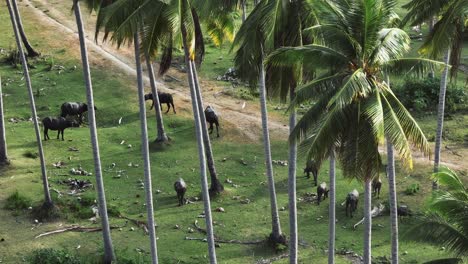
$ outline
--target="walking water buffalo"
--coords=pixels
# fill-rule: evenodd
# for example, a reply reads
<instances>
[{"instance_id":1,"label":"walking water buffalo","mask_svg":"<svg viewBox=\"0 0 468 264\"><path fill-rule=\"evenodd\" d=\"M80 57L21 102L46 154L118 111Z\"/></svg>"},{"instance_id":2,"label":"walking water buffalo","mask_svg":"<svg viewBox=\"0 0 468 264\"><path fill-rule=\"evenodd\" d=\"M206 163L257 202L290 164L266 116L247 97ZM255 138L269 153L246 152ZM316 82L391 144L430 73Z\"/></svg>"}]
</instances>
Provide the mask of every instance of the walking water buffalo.
<instances>
[{"instance_id":1,"label":"walking water buffalo","mask_svg":"<svg viewBox=\"0 0 468 264\"><path fill-rule=\"evenodd\" d=\"M317 182L319 167L317 163L313 159L308 161L307 160L306 166L304 169L304 173L306 173L306 178L310 178L310 173L312 173L313 174L315 186L317 186L318 183Z\"/></svg>"},{"instance_id":2,"label":"walking water buffalo","mask_svg":"<svg viewBox=\"0 0 468 264\"><path fill-rule=\"evenodd\" d=\"M179 202L179 206L181 206L185 204L184 196L187 188L187 186L185 182L182 178L179 178L174 184L174 188L177 194L178 202Z\"/></svg>"},{"instance_id":3,"label":"walking water buffalo","mask_svg":"<svg viewBox=\"0 0 468 264\"><path fill-rule=\"evenodd\" d=\"M322 195L324 199L328 197L329 189L328 191L327 184L324 182L317 187L317 204L319 205L321 201Z\"/></svg>"},{"instance_id":4,"label":"walking water buffalo","mask_svg":"<svg viewBox=\"0 0 468 264\"><path fill-rule=\"evenodd\" d=\"M44 128L44 140L50 139L48 132L49 129L55 131L59 130L58 131L57 138L58 140L61 133L62 137L62 142L64 139L64 131L66 128L73 127L79 127L79 125L77 122L68 120L63 117L56 117L58 118L51 117L47 117L42 120L42 121Z\"/></svg>"},{"instance_id":5,"label":"walking water buffalo","mask_svg":"<svg viewBox=\"0 0 468 264\"><path fill-rule=\"evenodd\" d=\"M207 106L205 110L204 111L206 121L210 124L209 131L210 134L212 134L213 130L213 124L217 125L216 126L217 132L217 137L219 137L219 122L217 114L211 106Z\"/></svg>"},{"instance_id":6,"label":"walking water buffalo","mask_svg":"<svg viewBox=\"0 0 468 264\"><path fill-rule=\"evenodd\" d=\"M378 179L373 179L372 184L372 188L373 196L377 196L377 198L380 198L380 193L382 185L382 182L380 178L376 178Z\"/></svg>"},{"instance_id":7,"label":"walking water buffalo","mask_svg":"<svg viewBox=\"0 0 468 264\"><path fill-rule=\"evenodd\" d=\"M168 93L166 93L158 92L158 96L161 109L162 109L162 104L166 103L168 107L167 111L164 113L168 113L172 104L173 111L175 115L176 113L175 107L173 102L173 98L172 94ZM155 102L153 98L153 94L151 93L147 93L149 94L145 94L145 101L148 100L152 100L152 104L150 110L153 109Z\"/></svg>"},{"instance_id":8,"label":"walking water buffalo","mask_svg":"<svg viewBox=\"0 0 468 264\"><path fill-rule=\"evenodd\" d=\"M61 105L61 117L67 117L67 115L72 116L78 116L79 122L80 124L83 123L83 114L88 111L88 108L87 104L79 102L66 102ZM97 110L96 106L95 108L94 106L94 110Z\"/></svg>"},{"instance_id":9,"label":"walking water buffalo","mask_svg":"<svg viewBox=\"0 0 468 264\"><path fill-rule=\"evenodd\" d=\"M348 210L351 217L351 218L353 217L353 213L357 208L358 204L359 194L357 190L355 188L352 192L348 193L347 197L346 198L346 216L348 216Z\"/></svg>"}]
</instances>

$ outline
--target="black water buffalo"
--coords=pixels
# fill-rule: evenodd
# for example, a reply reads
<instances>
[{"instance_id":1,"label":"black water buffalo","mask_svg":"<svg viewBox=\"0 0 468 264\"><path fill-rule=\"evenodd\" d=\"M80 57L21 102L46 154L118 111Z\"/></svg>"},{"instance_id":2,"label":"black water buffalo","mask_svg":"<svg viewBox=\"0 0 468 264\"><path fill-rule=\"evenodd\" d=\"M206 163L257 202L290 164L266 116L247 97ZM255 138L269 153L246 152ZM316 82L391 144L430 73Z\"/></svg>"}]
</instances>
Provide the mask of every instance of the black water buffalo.
<instances>
[{"instance_id":1,"label":"black water buffalo","mask_svg":"<svg viewBox=\"0 0 468 264\"><path fill-rule=\"evenodd\" d=\"M359 194L357 190L355 188L352 192L348 193L347 197L346 198L346 216L348 216L348 210L349 212L350 216L353 217L353 213L357 208L358 204Z\"/></svg>"},{"instance_id":2,"label":"black water buffalo","mask_svg":"<svg viewBox=\"0 0 468 264\"><path fill-rule=\"evenodd\" d=\"M80 125L83 121L83 114L88 111L88 107L87 104L79 102L66 102L61 105L61 114L60 116L65 118L67 115L72 116L78 116L79 121ZM98 108L94 107L95 111L96 110Z\"/></svg>"},{"instance_id":3,"label":"black water buffalo","mask_svg":"<svg viewBox=\"0 0 468 264\"><path fill-rule=\"evenodd\" d=\"M400 219L401 222L402 220L404 215L405 216L412 216L412 212L407 205L399 205L401 206L397 206L397 214Z\"/></svg>"},{"instance_id":4,"label":"black water buffalo","mask_svg":"<svg viewBox=\"0 0 468 264\"><path fill-rule=\"evenodd\" d=\"M304 173L306 173L306 178L310 178L310 173L312 173L313 174L315 186L317 186L318 183L317 182L319 168L317 163L313 160L308 160L306 164L306 168L304 168Z\"/></svg>"},{"instance_id":5,"label":"black water buffalo","mask_svg":"<svg viewBox=\"0 0 468 264\"><path fill-rule=\"evenodd\" d=\"M173 102L173 98L172 94L168 93L166 93L158 92L159 104L160 102L161 110L162 108L162 104L165 103L167 104L168 108L166 112L167 113L168 113L172 104L173 111L175 115L176 113L175 107ZM148 100L152 100L152 104L150 110L153 109L155 103L153 98L153 94L151 93L147 93L149 94L145 94L145 101Z\"/></svg>"},{"instance_id":6,"label":"black water buffalo","mask_svg":"<svg viewBox=\"0 0 468 264\"><path fill-rule=\"evenodd\" d=\"M329 197L328 196L329 190L328 191L327 184L324 182L317 187L317 204L319 205L321 201L322 195L324 199Z\"/></svg>"},{"instance_id":7,"label":"black water buffalo","mask_svg":"<svg viewBox=\"0 0 468 264\"><path fill-rule=\"evenodd\" d=\"M376 178L378 179L373 179L372 184L372 188L373 196L377 196L377 198L380 198L380 193L382 185L382 182L380 178Z\"/></svg>"},{"instance_id":8,"label":"black water buffalo","mask_svg":"<svg viewBox=\"0 0 468 264\"><path fill-rule=\"evenodd\" d=\"M213 124L217 125L216 126L217 132L217 137L219 137L219 122L217 114L211 106L207 106L205 110L204 111L206 121L210 124L209 131L211 135L213 131Z\"/></svg>"},{"instance_id":9,"label":"black water buffalo","mask_svg":"<svg viewBox=\"0 0 468 264\"><path fill-rule=\"evenodd\" d=\"M42 121L44 128L44 140L50 139L48 132L49 129L54 131L58 130L57 138L58 140L61 133L62 137L62 142L64 139L64 131L66 128L73 127L79 127L79 125L77 122L68 120L63 117L56 117L58 118L51 117L47 117L42 120Z\"/></svg>"},{"instance_id":10,"label":"black water buffalo","mask_svg":"<svg viewBox=\"0 0 468 264\"><path fill-rule=\"evenodd\" d=\"M174 184L174 188L177 194L178 202L179 202L179 206L181 206L184 204L185 204L184 196L187 188L187 186L185 182L182 178L179 178Z\"/></svg>"}]
</instances>

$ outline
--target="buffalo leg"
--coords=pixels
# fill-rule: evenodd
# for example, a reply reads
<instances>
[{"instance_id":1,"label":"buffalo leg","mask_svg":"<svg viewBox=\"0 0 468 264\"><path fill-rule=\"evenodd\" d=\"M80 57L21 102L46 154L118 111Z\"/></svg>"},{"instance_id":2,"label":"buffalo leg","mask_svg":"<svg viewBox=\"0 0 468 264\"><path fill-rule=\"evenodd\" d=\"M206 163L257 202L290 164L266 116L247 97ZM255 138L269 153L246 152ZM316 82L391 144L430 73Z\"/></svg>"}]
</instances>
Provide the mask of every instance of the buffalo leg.
<instances>
[{"instance_id":1,"label":"buffalo leg","mask_svg":"<svg viewBox=\"0 0 468 264\"><path fill-rule=\"evenodd\" d=\"M165 113L167 114L169 112L170 108L170 103L166 103L168 107L167 111Z\"/></svg>"},{"instance_id":2,"label":"buffalo leg","mask_svg":"<svg viewBox=\"0 0 468 264\"><path fill-rule=\"evenodd\" d=\"M62 140L63 142L64 140L64 130L61 130Z\"/></svg>"},{"instance_id":3,"label":"buffalo leg","mask_svg":"<svg viewBox=\"0 0 468 264\"><path fill-rule=\"evenodd\" d=\"M44 127L44 140L47 140L48 138L48 128Z\"/></svg>"},{"instance_id":4,"label":"buffalo leg","mask_svg":"<svg viewBox=\"0 0 468 264\"><path fill-rule=\"evenodd\" d=\"M318 185L317 180L317 175L318 177L317 173L313 172L314 182L316 187Z\"/></svg>"},{"instance_id":5,"label":"buffalo leg","mask_svg":"<svg viewBox=\"0 0 468 264\"><path fill-rule=\"evenodd\" d=\"M349 204L350 203L346 202L346 216L348 216L348 210Z\"/></svg>"},{"instance_id":6,"label":"buffalo leg","mask_svg":"<svg viewBox=\"0 0 468 264\"><path fill-rule=\"evenodd\" d=\"M217 137L219 137L219 123L216 121L215 125L216 124L217 133Z\"/></svg>"},{"instance_id":7,"label":"buffalo leg","mask_svg":"<svg viewBox=\"0 0 468 264\"><path fill-rule=\"evenodd\" d=\"M171 103L174 114L176 114L175 106L174 105L172 101Z\"/></svg>"},{"instance_id":8,"label":"buffalo leg","mask_svg":"<svg viewBox=\"0 0 468 264\"><path fill-rule=\"evenodd\" d=\"M310 177L310 172L308 171L306 171L306 178L309 179Z\"/></svg>"},{"instance_id":9,"label":"buffalo leg","mask_svg":"<svg viewBox=\"0 0 468 264\"><path fill-rule=\"evenodd\" d=\"M154 100L152 100L152 104L150 108L150 110L152 110L154 106Z\"/></svg>"},{"instance_id":10,"label":"buffalo leg","mask_svg":"<svg viewBox=\"0 0 468 264\"><path fill-rule=\"evenodd\" d=\"M212 134L213 130L213 122L209 122L210 124L210 126L208 130L209 130L209 134Z\"/></svg>"}]
</instances>

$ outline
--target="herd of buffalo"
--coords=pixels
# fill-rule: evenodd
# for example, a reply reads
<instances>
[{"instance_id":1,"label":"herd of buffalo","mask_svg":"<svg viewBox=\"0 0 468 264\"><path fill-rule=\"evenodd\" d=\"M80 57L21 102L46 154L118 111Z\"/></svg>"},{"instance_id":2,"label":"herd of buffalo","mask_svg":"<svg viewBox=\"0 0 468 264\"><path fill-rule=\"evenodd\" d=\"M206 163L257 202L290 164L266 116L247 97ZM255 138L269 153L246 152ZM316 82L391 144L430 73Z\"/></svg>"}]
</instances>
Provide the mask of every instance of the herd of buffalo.
<instances>
[{"instance_id":1,"label":"herd of buffalo","mask_svg":"<svg viewBox=\"0 0 468 264\"><path fill-rule=\"evenodd\" d=\"M50 139L48 134L48 130L58 131L57 138L58 140L62 134L62 140L64 140L63 133L66 128L75 127L79 127L83 122L83 114L89 110L87 104L79 102L66 102L61 105L61 112L59 117L47 117L42 120L44 131L44 140ZM309 179L312 172L315 186L317 186L317 205L324 199L328 197L329 191L325 182L318 184L317 180L319 168L314 160L309 160L306 164L306 168L304 168L304 172ZM354 190L348 193L346 197L346 215L352 217L358 205L359 193L355 188ZM204 111L205 119L210 125L209 129L210 135L213 131L213 125L216 125L217 137L219 137L219 120L217 114L211 106L207 106ZM176 192L179 206L185 204L184 196L187 188L186 184L182 178L179 178L174 184L174 188ZM174 114L176 113L172 94L166 93L158 92L158 96L161 109L163 104L167 104L168 108L166 112L167 114L172 106ZM372 189L373 195L380 197L380 192L382 185L381 178L373 180L372 185ZM150 93L145 95L145 100L152 100L151 110L154 107L155 101L152 93ZM68 118L77 116L77 120ZM94 110L98 110L95 106ZM401 212L401 214L405 214L405 212Z\"/></svg>"}]
</instances>

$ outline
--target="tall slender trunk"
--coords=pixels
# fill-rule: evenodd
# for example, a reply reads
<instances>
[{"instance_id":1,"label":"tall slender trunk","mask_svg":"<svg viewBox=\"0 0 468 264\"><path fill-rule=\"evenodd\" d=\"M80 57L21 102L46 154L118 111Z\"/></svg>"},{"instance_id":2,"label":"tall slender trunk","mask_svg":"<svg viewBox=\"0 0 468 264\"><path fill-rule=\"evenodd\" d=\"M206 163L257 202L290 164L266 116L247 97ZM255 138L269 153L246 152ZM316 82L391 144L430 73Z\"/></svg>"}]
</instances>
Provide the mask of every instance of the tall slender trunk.
<instances>
[{"instance_id":1,"label":"tall slender trunk","mask_svg":"<svg viewBox=\"0 0 468 264\"><path fill-rule=\"evenodd\" d=\"M200 167L201 185L204 204L205 218L207 230L207 238L210 263L213 264L217 263L215 248L213 227L212 220L210 198L206 173L206 166L204 146L201 125L201 114L198 109L198 106L192 69L190 59L187 38L187 33L184 25L181 26L181 31L187 71L188 80L190 88L192 103L192 107L194 115L195 127L198 149Z\"/></svg>"},{"instance_id":2,"label":"tall slender trunk","mask_svg":"<svg viewBox=\"0 0 468 264\"><path fill-rule=\"evenodd\" d=\"M269 132L268 121L268 116L266 102L265 72L264 66L262 62L260 66L259 84L260 96L261 116L262 120L263 140L266 164L266 171L268 183L270 198L271 207L272 223L272 234L270 235L270 239L277 243L285 243L285 238L281 230L276 194L274 177L273 172L271 152Z\"/></svg>"},{"instance_id":3,"label":"tall slender trunk","mask_svg":"<svg viewBox=\"0 0 468 264\"><path fill-rule=\"evenodd\" d=\"M74 12L77 25L80 44L81 57L83 66L83 73L85 81L88 110L88 121L89 125L91 142L92 146L95 171L96 183L99 206L98 208L103 231L104 249L104 257L105 263L110 263L115 260L115 258L110 231L105 194L105 190L102 175L102 169L100 157L96 123L94 105L93 90L90 70L88 57L87 46L85 41L84 28L82 21L81 11L78 0L74 0Z\"/></svg>"},{"instance_id":4,"label":"tall slender trunk","mask_svg":"<svg viewBox=\"0 0 468 264\"><path fill-rule=\"evenodd\" d=\"M32 121L33 121L40 160L43 186L45 199L43 207L46 208L53 208L53 202L51 198L50 193L46 169L44 154L37 117L35 102L26 58L21 44L19 33L14 13L11 5L10 0L6 0L12 24L16 42L20 56L23 69L23 73L28 91L32 116Z\"/></svg>"},{"instance_id":5,"label":"tall slender trunk","mask_svg":"<svg viewBox=\"0 0 468 264\"><path fill-rule=\"evenodd\" d=\"M368 179L367 178L364 184L364 218L364 244L363 263L366 264L371 264L371 235L372 237L371 230L372 226L371 205L371 184L372 180Z\"/></svg>"},{"instance_id":6,"label":"tall slender trunk","mask_svg":"<svg viewBox=\"0 0 468 264\"><path fill-rule=\"evenodd\" d=\"M246 2L248 0L242 0L241 4L242 6L242 22L245 22L247 14L246 15L247 11Z\"/></svg>"},{"instance_id":7,"label":"tall slender trunk","mask_svg":"<svg viewBox=\"0 0 468 264\"><path fill-rule=\"evenodd\" d=\"M24 30L21 18L18 7L17 6L16 0L11 0L12 2L13 11L14 11L18 28L22 41L27 51L28 57L35 57L41 54L37 53L34 49L30 44L24 31Z\"/></svg>"},{"instance_id":8,"label":"tall slender trunk","mask_svg":"<svg viewBox=\"0 0 468 264\"><path fill-rule=\"evenodd\" d=\"M329 195L330 199L329 204L329 230L328 261L329 264L335 264L334 258L335 254L335 240L336 218L335 212L336 196L336 175L335 168L336 164L335 155L335 150L333 146L330 152L329 163L330 161L329 173Z\"/></svg>"},{"instance_id":9,"label":"tall slender trunk","mask_svg":"<svg viewBox=\"0 0 468 264\"><path fill-rule=\"evenodd\" d=\"M2 87L1 76L0 78L0 165L7 164L8 162L7 150L6 135L5 128L4 115L3 100L3 96Z\"/></svg>"},{"instance_id":10,"label":"tall slender trunk","mask_svg":"<svg viewBox=\"0 0 468 264\"><path fill-rule=\"evenodd\" d=\"M298 236L297 215L297 211L296 184L296 168L297 150L297 146L295 138L289 140L288 177L288 182L289 216L290 238L289 245L290 259L290 263L296 264L298 261ZM292 110L290 114L289 123L289 132L291 133L294 128L296 124L296 111ZM295 89L294 85L291 85L290 90L290 101L292 102L295 97Z\"/></svg>"},{"instance_id":11,"label":"tall slender trunk","mask_svg":"<svg viewBox=\"0 0 468 264\"><path fill-rule=\"evenodd\" d=\"M199 112L201 116L201 127L203 135L203 138L208 168L211 179L211 185L209 191L211 195L216 195L222 192L224 188L217 176L216 168L215 166L210 137L209 136L207 126L205 121L202 116L204 115L203 103L199 81L195 63L191 60L191 64L193 71L194 84L196 93Z\"/></svg>"},{"instance_id":12,"label":"tall slender trunk","mask_svg":"<svg viewBox=\"0 0 468 264\"><path fill-rule=\"evenodd\" d=\"M140 56L140 49L138 31L134 35L134 44L136 67L137 77L138 95L139 103L141 136L142 148L142 155L144 163L145 186L147 215L151 251L152 263L157 264L158 262L156 238L153 203L152 188L151 170L149 152L149 147L147 131L146 110L144 96L144 89L142 71ZM159 104L154 106L159 109Z\"/></svg>"},{"instance_id":13,"label":"tall slender trunk","mask_svg":"<svg viewBox=\"0 0 468 264\"><path fill-rule=\"evenodd\" d=\"M388 172L389 194L390 217L391 227L391 239L392 243L391 250L391 264L399 264L398 255L399 257L398 250L398 243L399 245L398 237L398 226L397 203L396 186L394 151L393 146L387 136L387 168Z\"/></svg>"},{"instance_id":14,"label":"tall slender trunk","mask_svg":"<svg viewBox=\"0 0 468 264\"><path fill-rule=\"evenodd\" d=\"M154 72L153 66L150 58L147 51L145 51L145 58L149 77L152 91L156 119L157 135L156 142L167 142L168 138L165 132L160 104L157 89Z\"/></svg>"},{"instance_id":15,"label":"tall slender trunk","mask_svg":"<svg viewBox=\"0 0 468 264\"><path fill-rule=\"evenodd\" d=\"M448 65L450 57L450 49L448 49L444 56L444 61L446 64L441 79L439 97L438 109L437 126L435 142L434 161L434 172L438 172L440 164L441 147L442 143L443 125L444 118L445 102L446 88L447 90L448 73L449 69ZM438 185L435 180L433 183L433 189L438 189Z\"/></svg>"}]
</instances>

